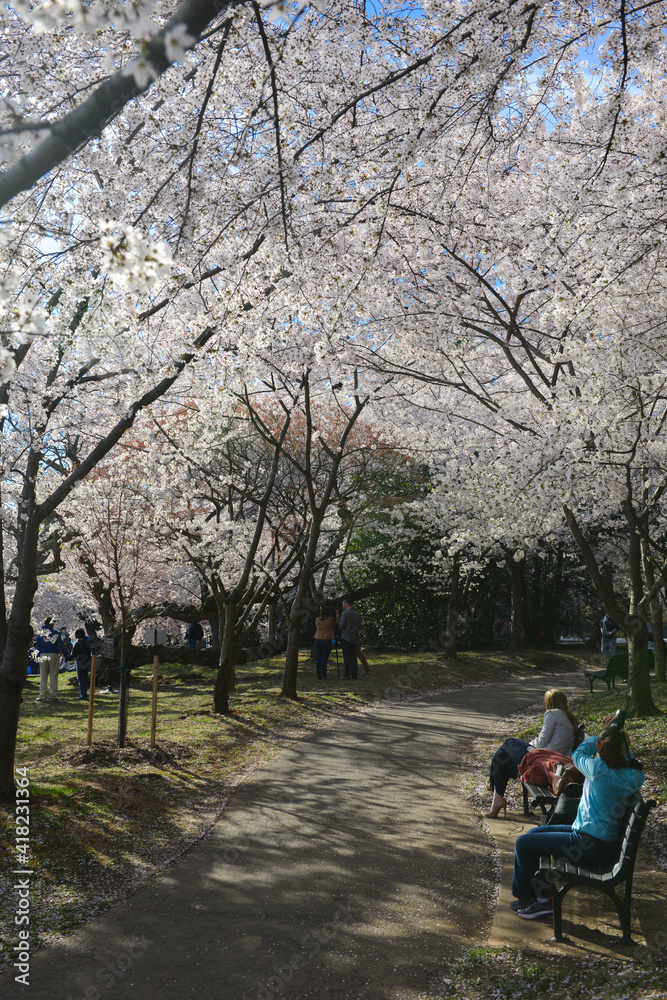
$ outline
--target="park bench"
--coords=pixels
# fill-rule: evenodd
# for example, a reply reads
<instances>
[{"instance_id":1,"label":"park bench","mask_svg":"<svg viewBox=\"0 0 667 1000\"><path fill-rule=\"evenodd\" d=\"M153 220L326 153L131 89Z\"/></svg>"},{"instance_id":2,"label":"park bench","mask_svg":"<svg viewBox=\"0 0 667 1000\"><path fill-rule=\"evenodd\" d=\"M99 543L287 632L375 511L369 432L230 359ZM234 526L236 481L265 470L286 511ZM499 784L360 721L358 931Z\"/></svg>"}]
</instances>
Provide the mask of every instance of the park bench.
<instances>
[{"instance_id":1,"label":"park bench","mask_svg":"<svg viewBox=\"0 0 667 1000\"><path fill-rule=\"evenodd\" d=\"M591 694L593 691L593 684L595 680L603 680L606 684L609 692L613 686L615 690L615 681L617 677L621 680L627 682L628 678L628 652L615 653L609 660L605 669L598 671L586 671L585 675L589 682ZM647 653L650 672L654 670L655 664L654 651L649 649Z\"/></svg>"},{"instance_id":2,"label":"park bench","mask_svg":"<svg viewBox=\"0 0 667 1000\"><path fill-rule=\"evenodd\" d=\"M523 807L523 815L526 816L530 815L531 809L539 807L542 814L541 823L545 823L549 815L557 800L555 793L547 786L539 785L528 782L522 781Z\"/></svg>"},{"instance_id":3,"label":"park bench","mask_svg":"<svg viewBox=\"0 0 667 1000\"><path fill-rule=\"evenodd\" d=\"M593 693L593 685L596 680L600 680L605 682L609 692L613 686L615 690L615 681L617 677L624 681L627 681L628 673L628 654L627 653L617 653L612 656L603 670L593 671L586 671L585 675L589 683L591 693Z\"/></svg>"},{"instance_id":4,"label":"park bench","mask_svg":"<svg viewBox=\"0 0 667 1000\"><path fill-rule=\"evenodd\" d=\"M630 924L631 896L635 861L642 832L650 811L657 803L652 799L645 801L635 793L626 812L621 838L619 842L619 852L613 864L586 867L577 865L562 858L541 857L538 874L552 885L553 917L553 940L562 941L562 902L568 891L576 886L583 886L597 888L608 896L615 904L623 934L623 943L632 943ZM624 883L625 887L622 896L616 893L615 887ZM563 885L557 886L558 881Z\"/></svg>"}]
</instances>

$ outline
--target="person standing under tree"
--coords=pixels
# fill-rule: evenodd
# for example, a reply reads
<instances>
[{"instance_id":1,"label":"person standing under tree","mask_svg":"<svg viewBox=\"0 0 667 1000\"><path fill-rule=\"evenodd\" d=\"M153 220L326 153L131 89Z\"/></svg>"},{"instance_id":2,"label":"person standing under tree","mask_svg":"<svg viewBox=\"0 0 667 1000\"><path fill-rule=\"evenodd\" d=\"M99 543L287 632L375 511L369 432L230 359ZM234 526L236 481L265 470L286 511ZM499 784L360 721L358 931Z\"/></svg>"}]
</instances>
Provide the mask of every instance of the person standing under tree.
<instances>
[{"instance_id":1,"label":"person standing under tree","mask_svg":"<svg viewBox=\"0 0 667 1000\"><path fill-rule=\"evenodd\" d=\"M616 651L616 642L618 627L611 617L605 614L600 623L601 637L601 651L608 662Z\"/></svg>"},{"instance_id":2,"label":"person standing under tree","mask_svg":"<svg viewBox=\"0 0 667 1000\"><path fill-rule=\"evenodd\" d=\"M200 648L200 644L204 637L203 630L199 622L189 622L187 630L187 642L188 648L194 650Z\"/></svg>"},{"instance_id":3,"label":"person standing under tree","mask_svg":"<svg viewBox=\"0 0 667 1000\"><path fill-rule=\"evenodd\" d=\"M314 636L316 659L316 672L318 680L327 680L327 665L335 635L336 620L332 610L329 606L321 606L319 617L315 619L316 630Z\"/></svg>"},{"instance_id":4,"label":"person standing under tree","mask_svg":"<svg viewBox=\"0 0 667 1000\"><path fill-rule=\"evenodd\" d=\"M343 599L343 611L340 617L341 642L344 664L344 677L350 679L356 679L358 671L357 650L360 643L361 616L354 608L354 600L349 596Z\"/></svg>"},{"instance_id":5,"label":"person standing under tree","mask_svg":"<svg viewBox=\"0 0 667 1000\"><path fill-rule=\"evenodd\" d=\"M84 629L80 628L75 631L75 636L76 642L72 651L71 656L75 663L80 692L79 696L80 700L87 700L91 666L92 666L92 647L91 642Z\"/></svg>"},{"instance_id":6,"label":"person standing under tree","mask_svg":"<svg viewBox=\"0 0 667 1000\"><path fill-rule=\"evenodd\" d=\"M40 693L35 701L42 702L48 701L53 703L58 701L58 675L61 654L67 660L68 654L60 635L53 626L53 617L48 617L36 637L35 644L38 654L40 670Z\"/></svg>"}]
</instances>

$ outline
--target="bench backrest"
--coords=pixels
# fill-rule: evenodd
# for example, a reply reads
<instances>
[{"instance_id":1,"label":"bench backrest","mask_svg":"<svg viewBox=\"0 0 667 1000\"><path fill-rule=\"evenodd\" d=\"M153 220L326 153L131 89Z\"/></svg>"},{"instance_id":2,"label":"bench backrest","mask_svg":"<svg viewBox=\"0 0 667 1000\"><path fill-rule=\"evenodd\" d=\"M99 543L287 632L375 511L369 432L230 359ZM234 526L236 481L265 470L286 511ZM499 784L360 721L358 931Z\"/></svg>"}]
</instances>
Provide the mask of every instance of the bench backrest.
<instances>
[{"instance_id":1,"label":"bench backrest","mask_svg":"<svg viewBox=\"0 0 667 1000\"><path fill-rule=\"evenodd\" d=\"M627 651L624 652L618 652L611 656L607 664L607 672L622 676L627 675L629 665L629 655ZM655 666L655 659L653 650L645 650L646 659L650 670L653 670Z\"/></svg>"},{"instance_id":2,"label":"bench backrest","mask_svg":"<svg viewBox=\"0 0 667 1000\"><path fill-rule=\"evenodd\" d=\"M650 811L656 804L654 800L644 801L639 793L635 793L626 811L618 858L612 870L612 876L615 878L624 874L624 869L633 869L643 829Z\"/></svg>"},{"instance_id":3,"label":"bench backrest","mask_svg":"<svg viewBox=\"0 0 667 1000\"><path fill-rule=\"evenodd\" d=\"M616 653L610 657L607 666L607 672L611 674L622 675L627 675L629 663L629 657L627 652L622 652L620 653Z\"/></svg>"}]
</instances>

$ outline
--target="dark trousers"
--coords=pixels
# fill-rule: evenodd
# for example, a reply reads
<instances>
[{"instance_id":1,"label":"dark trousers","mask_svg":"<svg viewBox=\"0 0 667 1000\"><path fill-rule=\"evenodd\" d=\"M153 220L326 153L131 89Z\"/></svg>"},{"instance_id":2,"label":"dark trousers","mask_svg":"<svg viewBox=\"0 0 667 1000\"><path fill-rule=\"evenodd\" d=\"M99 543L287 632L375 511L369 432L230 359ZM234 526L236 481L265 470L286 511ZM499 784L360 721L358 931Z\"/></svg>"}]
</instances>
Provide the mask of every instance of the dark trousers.
<instances>
[{"instance_id":1,"label":"dark trousers","mask_svg":"<svg viewBox=\"0 0 667 1000\"><path fill-rule=\"evenodd\" d=\"M356 679L358 670L357 651L357 643L352 643L342 638L341 643L344 665L344 677L349 678Z\"/></svg>"},{"instance_id":2,"label":"dark trousers","mask_svg":"<svg viewBox=\"0 0 667 1000\"><path fill-rule=\"evenodd\" d=\"M500 796L504 796L509 780L518 777L518 765L529 750L528 742L515 738L508 738L502 746L494 753L490 767L489 780L492 790L496 791Z\"/></svg>"},{"instance_id":3,"label":"dark trousers","mask_svg":"<svg viewBox=\"0 0 667 1000\"><path fill-rule=\"evenodd\" d=\"M317 679L326 679L327 675L327 665L330 652L332 648L331 640L325 640L315 639L316 666Z\"/></svg>"},{"instance_id":4,"label":"dark trousers","mask_svg":"<svg viewBox=\"0 0 667 1000\"><path fill-rule=\"evenodd\" d=\"M91 666L90 664L82 667L77 664L76 669L80 690L80 697L83 699L87 698Z\"/></svg>"}]
</instances>

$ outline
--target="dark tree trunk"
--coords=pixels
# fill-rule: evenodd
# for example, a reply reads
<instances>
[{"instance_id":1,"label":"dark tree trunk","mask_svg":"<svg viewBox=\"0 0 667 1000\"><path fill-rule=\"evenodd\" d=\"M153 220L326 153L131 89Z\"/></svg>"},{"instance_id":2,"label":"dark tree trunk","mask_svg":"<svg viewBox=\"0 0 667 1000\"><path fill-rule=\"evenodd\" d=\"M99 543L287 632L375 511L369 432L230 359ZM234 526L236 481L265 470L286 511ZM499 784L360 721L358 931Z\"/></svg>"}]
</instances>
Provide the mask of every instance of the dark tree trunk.
<instances>
[{"instance_id":1,"label":"dark tree trunk","mask_svg":"<svg viewBox=\"0 0 667 1000\"><path fill-rule=\"evenodd\" d=\"M450 579L450 589L447 610L444 644L444 654L445 658L453 659L457 658L456 644L457 636L457 625L459 613L460 587L460 568L458 559L454 557Z\"/></svg>"},{"instance_id":2,"label":"dark tree trunk","mask_svg":"<svg viewBox=\"0 0 667 1000\"><path fill-rule=\"evenodd\" d=\"M507 565L510 573L511 583L511 620L510 651L519 652L524 649L523 626L523 560L517 563L512 554L507 557Z\"/></svg>"},{"instance_id":3,"label":"dark tree trunk","mask_svg":"<svg viewBox=\"0 0 667 1000\"><path fill-rule=\"evenodd\" d=\"M646 623L638 614L639 605L644 595L644 580L642 568L641 538L636 517L628 501L622 505L628 527L628 565L630 580L630 615L624 624L628 639L629 668L628 673L628 695L627 712L629 717L643 717L660 714L653 700L651 691L648 656L648 632Z\"/></svg>"},{"instance_id":4,"label":"dark tree trunk","mask_svg":"<svg viewBox=\"0 0 667 1000\"><path fill-rule=\"evenodd\" d=\"M660 600L656 599L652 604L652 619L656 681L661 682L665 682L665 646L663 630L664 626L663 609Z\"/></svg>"},{"instance_id":5,"label":"dark tree trunk","mask_svg":"<svg viewBox=\"0 0 667 1000\"><path fill-rule=\"evenodd\" d=\"M604 607L598 607L593 617L591 633L587 641L586 646L587 649L596 650L600 650L601 638L600 628L599 624L605 613Z\"/></svg>"},{"instance_id":6,"label":"dark tree trunk","mask_svg":"<svg viewBox=\"0 0 667 1000\"><path fill-rule=\"evenodd\" d=\"M274 601L268 607L268 641L271 642L275 641L276 635L277 605Z\"/></svg>"},{"instance_id":7,"label":"dark tree trunk","mask_svg":"<svg viewBox=\"0 0 667 1000\"><path fill-rule=\"evenodd\" d=\"M211 614L208 618L211 630L211 647L219 647L220 643L220 639L219 618L217 614Z\"/></svg>"},{"instance_id":8,"label":"dark tree trunk","mask_svg":"<svg viewBox=\"0 0 667 1000\"><path fill-rule=\"evenodd\" d=\"M224 620L225 624L223 642L220 651L219 666L214 688L214 711L219 714L229 714L229 691L230 679L234 671L236 643L234 629L236 616L234 605L230 602L224 607Z\"/></svg>"},{"instance_id":9,"label":"dark tree trunk","mask_svg":"<svg viewBox=\"0 0 667 1000\"><path fill-rule=\"evenodd\" d=\"M315 511L312 519L308 544L300 574L296 594L291 608L286 658L281 691L282 696L297 701L298 656L301 632L305 619L312 611L308 606L308 598L323 516L323 512Z\"/></svg>"},{"instance_id":10,"label":"dark tree trunk","mask_svg":"<svg viewBox=\"0 0 667 1000\"><path fill-rule=\"evenodd\" d=\"M628 639L628 651L629 659L627 712L630 717L642 717L659 714L651 695L648 659L646 654L648 633L645 622L637 613L643 594L643 585L641 555L641 532L630 501L621 504L628 528L628 566L630 578L630 610L625 610L617 599L609 578L605 576L598 565L593 550L583 534L573 511L565 504L563 508L570 531L584 559L592 581L606 611L626 632Z\"/></svg>"},{"instance_id":11,"label":"dark tree trunk","mask_svg":"<svg viewBox=\"0 0 667 1000\"><path fill-rule=\"evenodd\" d=\"M663 633L663 618L662 605L657 594L650 602L650 614L653 631L654 650L656 681L665 681L665 647ZM650 594L657 591L653 560L648 535L648 525L645 523L641 541L641 549L642 567L646 589Z\"/></svg>"},{"instance_id":12,"label":"dark tree trunk","mask_svg":"<svg viewBox=\"0 0 667 1000\"><path fill-rule=\"evenodd\" d=\"M35 520L26 523L21 551L19 575L9 618L0 674L0 802L13 802L15 798L14 773L16 743L22 694L27 672L28 655L32 639L31 615L37 584L37 562L39 523Z\"/></svg>"}]
</instances>

